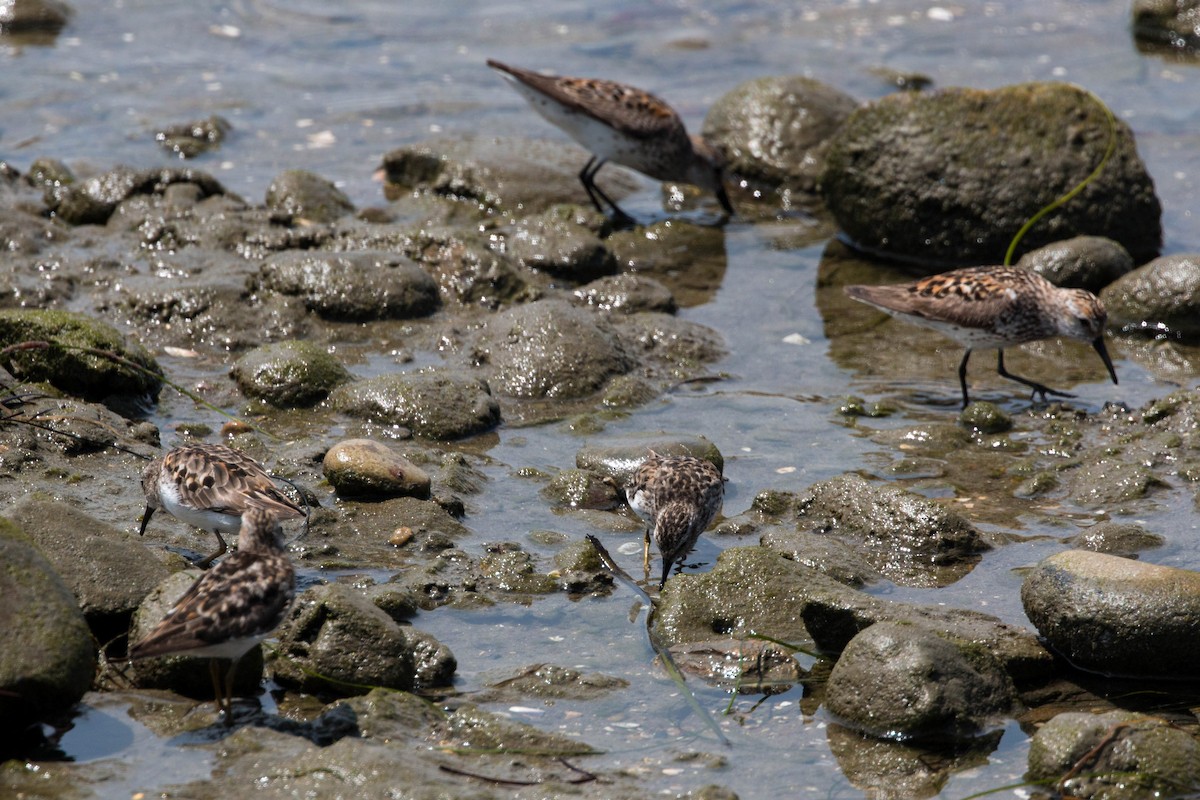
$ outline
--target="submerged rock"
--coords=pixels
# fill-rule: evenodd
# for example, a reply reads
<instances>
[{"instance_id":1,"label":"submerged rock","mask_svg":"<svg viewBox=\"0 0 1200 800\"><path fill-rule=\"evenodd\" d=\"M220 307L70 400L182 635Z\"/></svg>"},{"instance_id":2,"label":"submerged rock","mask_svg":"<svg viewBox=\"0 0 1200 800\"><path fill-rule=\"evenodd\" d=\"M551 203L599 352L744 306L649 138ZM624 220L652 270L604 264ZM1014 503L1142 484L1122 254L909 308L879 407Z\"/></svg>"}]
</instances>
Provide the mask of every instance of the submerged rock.
<instances>
[{"instance_id":1,"label":"submerged rock","mask_svg":"<svg viewBox=\"0 0 1200 800\"><path fill-rule=\"evenodd\" d=\"M1200 254L1180 254L1161 257L1123 276L1104 290L1100 296L1109 314L1109 324L1127 331L1145 333L1149 335L1173 335L1192 342L1200 340Z\"/></svg>"},{"instance_id":2,"label":"submerged rock","mask_svg":"<svg viewBox=\"0 0 1200 800\"><path fill-rule=\"evenodd\" d=\"M603 226L603 218L596 212L589 213L577 206L555 206L538 215L522 218L505 239L506 252L519 264L574 283L581 283L617 272L617 263L613 255L597 234L595 228Z\"/></svg>"},{"instance_id":3,"label":"submerged rock","mask_svg":"<svg viewBox=\"0 0 1200 800\"><path fill-rule=\"evenodd\" d=\"M992 90L948 89L931 93L901 93L884 97L854 112L834 140L821 181L825 202L846 235L866 249L919 260L938 272L945 263L1001 263L1013 236L1029 218L1088 177L1105 152L1110 140L1109 116L1094 97L1077 87L1058 83L1029 83ZM1138 264L1156 256L1162 244L1161 207L1128 125L1115 122L1116 147L1104 170L1071 201L1042 217L1021 241L1023 251L1081 234L1104 235L1120 243Z\"/></svg>"},{"instance_id":4,"label":"submerged rock","mask_svg":"<svg viewBox=\"0 0 1200 800\"><path fill-rule=\"evenodd\" d=\"M849 642L834 666L826 685L825 706L848 724L871 735L883 738L961 737L974 735L1016 710L1017 700L1013 682L998 659L974 642L916 626L882 622L866 628Z\"/></svg>"},{"instance_id":5,"label":"submerged rock","mask_svg":"<svg viewBox=\"0 0 1200 800\"><path fill-rule=\"evenodd\" d=\"M1193 735L1163 719L1126 711L1116 710L1100 714L1076 712L1061 713L1042 725L1033 736L1029 749L1027 779L1041 783L1052 783L1066 796L1104 800L1151 800L1156 798L1190 796L1200 789L1200 747ZM1085 768L1080 769L1081 760L1086 758Z\"/></svg>"},{"instance_id":6,"label":"submerged rock","mask_svg":"<svg viewBox=\"0 0 1200 800\"><path fill-rule=\"evenodd\" d=\"M189 159L218 148L232 127L226 119L218 115L212 115L206 119L166 127L155 133L155 139L161 147L185 159Z\"/></svg>"},{"instance_id":7,"label":"submerged rock","mask_svg":"<svg viewBox=\"0 0 1200 800\"><path fill-rule=\"evenodd\" d=\"M81 181L65 184L56 183L46 186L45 199L47 207L56 217L72 225L105 224L123 202L140 195L164 195L170 187L179 184L190 184L195 187L196 199L226 194L224 187L207 173L189 168L170 168L137 170L127 167L118 167L110 172Z\"/></svg>"},{"instance_id":8,"label":"submerged rock","mask_svg":"<svg viewBox=\"0 0 1200 800\"><path fill-rule=\"evenodd\" d=\"M1046 558L1027 574L1020 595L1027 616L1050 646L1077 667L1102 674L1166 678L1194 678L1200 675L1200 642L1195 635L1195 620L1200 617L1200 573L1137 561L1084 550L1070 550Z\"/></svg>"},{"instance_id":9,"label":"submerged rock","mask_svg":"<svg viewBox=\"0 0 1200 800\"><path fill-rule=\"evenodd\" d=\"M1165 48L1174 53L1190 54L1194 59L1200 47L1200 4L1193 0L1134 0L1132 7L1132 28L1139 45L1147 44L1152 48Z\"/></svg>"},{"instance_id":10,"label":"submerged rock","mask_svg":"<svg viewBox=\"0 0 1200 800\"><path fill-rule=\"evenodd\" d=\"M4 598L5 612L0 615L0 631L4 644L0 651L0 716L5 722L0 728L0 744L10 743L23 735L26 727L35 722L65 712L81 699L91 684L95 666L95 652L86 621L72 593L41 553L14 523L0 518L0 597Z\"/></svg>"},{"instance_id":11,"label":"submerged rock","mask_svg":"<svg viewBox=\"0 0 1200 800\"><path fill-rule=\"evenodd\" d=\"M291 340L264 345L243 355L229 372L245 395L263 400L278 408L309 407L321 401L336 387L351 380L350 374L336 357L318 345L305 341Z\"/></svg>"},{"instance_id":12,"label":"submerged rock","mask_svg":"<svg viewBox=\"0 0 1200 800\"><path fill-rule=\"evenodd\" d=\"M655 311L667 313L675 313L677 305L671 291L664 285L653 278L635 273L623 273L619 275L600 278L579 288L573 293L578 302L604 310L628 314L644 311Z\"/></svg>"}]
</instances>

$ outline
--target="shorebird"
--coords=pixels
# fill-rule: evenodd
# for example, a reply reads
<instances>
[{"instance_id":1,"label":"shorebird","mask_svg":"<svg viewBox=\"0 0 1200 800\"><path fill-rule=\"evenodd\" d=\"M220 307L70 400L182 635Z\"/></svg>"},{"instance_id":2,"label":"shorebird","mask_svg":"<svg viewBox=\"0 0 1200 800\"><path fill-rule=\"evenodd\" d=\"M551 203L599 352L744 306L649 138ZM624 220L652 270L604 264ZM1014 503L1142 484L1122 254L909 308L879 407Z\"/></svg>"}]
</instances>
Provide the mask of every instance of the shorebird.
<instances>
[{"instance_id":1,"label":"shorebird","mask_svg":"<svg viewBox=\"0 0 1200 800\"><path fill-rule=\"evenodd\" d=\"M241 452L221 444L188 444L173 449L153 460L143 471L142 485L147 503L139 532L143 535L154 511L160 508L179 520L214 533L219 543L219 549L195 563L204 568L229 548L221 533L236 534L242 526L242 513L251 507L265 509L281 520L303 517L306 513L280 490L266 471L257 461Z\"/></svg>"},{"instance_id":2,"label":"shorebird","mask_svg":"<svg viewBox=\"0 0 1200 800\"><path fill-rule=\"evenodd\" d=\"M501 73L541 116L561 129L593 155L578 175L588 195L598 211L605 212L601 200L610 207L617 218L623 221L633 220L594 182L595 174L609 161L628 167L658 180L690 183L712 192L726 213L732 215L733 209L723 185L724 157L700 136L689 136L679 115L666 103L652 94L628 85L606 80L545 75L489 59L487 65Z\"/></svg>"},{"instance_id":3,"label":"shorebird","mask_svg":"<svg viewBox=\"0 0 1200 800\"><path fill-rule=\"evenodd\" d=\"M1098 297L1083 289L1060 288L1029 269L993 266L960 269L904 284L879 286L849 285L844 290L851 297L906 321L936 330L967 348L958 370L964 408L970 403L966 378L968 360L973 349L997 349L999 375L1031 387L1034 396L1075 397L1069 394L1008 372L1004 367L1003 348L1059 335L1089 342L1101 357L1115 385L1119 381L1103 340L1107 313Z\"/></svg>"},{"instance_id":4,"label":"shorebird","mask_svg":"<svg viewBox=\"0 0 1200 800\"><path fill-rule=\"evenodd\" d=\"M651 450L649 456L638 469L625 489L629 505L649 523L644 538L643 561L644 571L649 572L649 544L652 536L660 552L663 562L660 589L664 586L672 567L690 552L701 534L710 524L722 505L724 486L721 474L709 461L689 456L662 456Z\"/></svg>"},{"instance_id":5,"label":"shorebird","mask_svg":"<svg viewBox=\"0 0 1200 800\"><path fill-rule=\"evenodd\" d=\"M265 638L281 623L293 600L295 587L294 569L283 548L282 529L277 518L263 508L250 508L242 515L237 551L200 576L150 633L129 648L129 659L135 660L168 655L209 656L215 700L227 726L232 726L232 693L235 671L240 659ZM232 660L222 688L218 663L219 658Z\"/></svg>"}]
</instances>

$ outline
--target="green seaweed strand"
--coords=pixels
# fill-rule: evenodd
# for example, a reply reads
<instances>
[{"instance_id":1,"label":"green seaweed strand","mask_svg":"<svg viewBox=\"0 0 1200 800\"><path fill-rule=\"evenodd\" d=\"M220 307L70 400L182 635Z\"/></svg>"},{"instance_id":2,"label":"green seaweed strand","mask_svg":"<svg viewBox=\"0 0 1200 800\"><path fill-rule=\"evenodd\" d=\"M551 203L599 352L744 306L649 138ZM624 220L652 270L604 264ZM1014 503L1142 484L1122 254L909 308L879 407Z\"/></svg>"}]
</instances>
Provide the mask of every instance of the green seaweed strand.
<instances>
[{"instance_id":1,"label":"green seaweed strand","mask_svg":"<svg viewBox=\"0 0 1200 800\"><path fill-rule=\"evenodd\" d=\"M1003 262L1005 266L1011 265L1013 255L1018 244L1027 232L1043 217L1068 202L1080 193L1085 187L1096 179L1106 166L1115 151L1117 130L1115 117L1110 108L1096 95L1088 89L1076 85L1075 87L1086 94L1104 113L1108 122L1109 136L1105 153L1097 165L1087 177L1068 191L1035 213L1017 232L1010 243Z\"/></svg>"}]
</instances>

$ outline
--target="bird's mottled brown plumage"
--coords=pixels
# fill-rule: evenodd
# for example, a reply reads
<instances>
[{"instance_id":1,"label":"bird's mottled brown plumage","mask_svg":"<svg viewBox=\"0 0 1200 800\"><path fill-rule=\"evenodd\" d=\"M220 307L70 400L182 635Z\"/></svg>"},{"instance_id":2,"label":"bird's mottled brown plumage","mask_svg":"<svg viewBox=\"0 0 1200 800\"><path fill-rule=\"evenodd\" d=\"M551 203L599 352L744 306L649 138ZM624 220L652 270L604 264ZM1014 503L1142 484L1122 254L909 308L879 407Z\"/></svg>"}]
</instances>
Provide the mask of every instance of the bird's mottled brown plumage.
<instances>
[{"instance_id":1,"label":"bird's mottled brown plumage","mask_svg":"<svg viewBox=\"0 0 1200 800\"><path fill-rule=\"evenodd\" d=\"M153 460L143 471L142 483L146 504L140 530L143 534L154 511L161 508L182 521L213 532L217 537L220 549L200 562L205 564L225 552L227 547L221 532L230 533L240 530L242 513L251 508L263 509L281 521L305 516L305 512L278 488L266 470L250 456L225 445L198 443L177 447Z\"/></svg>"},{"instance_id":2,"label":"bird's mottled brown plumage","mask_svg":"<svg viewBox=\"0 0 1200 800\"><path fill-rule=\"evenodd\" d=\"M998 349L998 370L1001 375L1031 387L1036 395L1074 396L1006 372L1003 363L1003 347L1059 336L1088 341L1103 359L1115 385L1117 378L1103 340L1107 315L1102 303L1095 295L1082 289L1060 288L1031 270L1012 267L976 267L957 270L904 284L880 286L856 285L846 286L845 291L850 297L916 324L932 328L957 341L967 349L959 369L964 407L970 402L966 383L966 366L972 349L989 348Z\"/></svg>"},{"instance_id":3,"label":"bird's mottled brown plumage","mask_svg":"<svg viewBox=\"0 0 1200 800\"><path fill-rule=\"evenodd\" d=\"M594 182L595 173L609 160L638 171L658 180L687 182L713 192L728 215L734 213L723 184L724 157L701 137L689 136L681 118L667 103L652 94L628 85L601 79L546 75L488 59L487 64L503 74L542 116L568 134L594 155L580 173L580 180L598 210L604 211L601 199L621 218L629 218Z\"/></svg>"},{"instance_id":4,"label":"bird's mottled brown plumage","mask_svg":"<svg viewBox=\"0 0 1200 800\"><path fill-rule=\"evenodd\" d=\"M215 666L213 670L214 693L219 703L225 697L226 724L232 723L230 700L234 670L239 659L273 631L282 621L294 598L295 574L291 561L283 550L282 529L272 513L260 508L250 508L243 514L236 552L201 575L148 634L129 648L129 657L133 660L169 655L191 655L232 659L223 693Z\"/></svg>"},{"instance_id":5,"label":"bird's mottled brown plumage","mask_svg":"<svg viewBox=\"0 0 1200 800\"><path fill-rule=\"evenodd\" d=\"M672 567L690 552L700 535L710 524L722 505L724 486L721 474L709 461L689 456L662 456L650 450L650 455L637 470L626 487L626 495L631 507L649 522L644 542L644 561L648 566L648 549L651 536L661 552L663 566L660 587L664 585Z\"/></svg>"}]
</instances>

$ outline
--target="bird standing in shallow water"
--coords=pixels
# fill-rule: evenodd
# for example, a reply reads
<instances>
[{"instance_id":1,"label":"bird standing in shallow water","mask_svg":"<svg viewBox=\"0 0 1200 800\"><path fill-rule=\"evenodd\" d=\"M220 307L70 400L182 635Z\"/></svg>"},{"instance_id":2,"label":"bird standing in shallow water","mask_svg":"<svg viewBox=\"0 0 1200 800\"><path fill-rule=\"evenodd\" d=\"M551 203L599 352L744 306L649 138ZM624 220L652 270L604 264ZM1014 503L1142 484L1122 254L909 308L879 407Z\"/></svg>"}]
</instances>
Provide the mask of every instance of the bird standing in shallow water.
<instances>
[{"instance_id":1,"label":"bird standing in shallow water","mask_svg":"<svg viewBox=\"0 0 1200 800\"><path fill-rule=\"evenodd\" d=\"M631 507L649 523L644 540L644 571L649 571L649 544L652 536L661 554L663 563L660 589L664 586L672 567L691 551L700 535L710 524L722 505L724 486L721 474L709 461L689 456L662 456L651 450L649 456L634 474L626 489L626 496Z\"/></svg>"},{"instance_id":2,"label":"bird standing in shallow water","mask_svg":"<svg viewBox=\"0 0 1200 800\"><path fill-rule=\"evenodd\" d=\"M967 349L958 368L964 408L970 403L965 373L972 349L993 348L998 351L998 374L1026 385L1044 400L1050 395L1069 398L1075 395L1051 389L1040 383L1006 372L1002 348L1061 335L1090 343L1099 354L1115 385L1119 381L1103 340L1107 314L1098 297L1083 289L1059 288L1035 272L1021 268L992 266L960 269L905 284L879 286L853 285L844 287L848 296L912 323L932 328L962 344Z\"/></svg>"},{"instance_id":3,"label":"bird standing in shallow water","mask_svg":"<svg viewBox=\"0 0 1200 800\"><path fill-rule=\"evenodd\" d=\"M175 448L151 461L143 471L142 482L146 503L139 533L143 535L154 511L161 508L179 520L214 533L219 541L219 549L195 563L204 568L227 551L227 544L221 534L238 532L242 526L242 513L251 507L270 511L279 521L306 516L305 512L277 488L271 477L258 462L241 452L221 444L190 444Z\"/></svg>"},{"instance_id":4,"label":"bird standing in shallow water","mask_svg":"<svg viewBox=\"0 0 1200 800\"><path fill-rule=\"evenodd\" d=\"M223 712L226 726L232 726L232 689L236 667L242 656L256 646L281 623L293 600L295 587L295 570L283 549L282 528L270 512L260 508L250 508L242 516L237 551L200 576L150 633L129 648L129 659L134 660L169 655L209 656L215 701ZM222 688L217 659L230 659L231 663Z\"/></svg>"},{"instance_id":5,"label":"bird standing in shallow water","mask_svg":"<svg viewBox=\"0 0 1200 800\"><path fill-rule=\"evenodd\" d=\"M686 182L714 192L725 213L732 215L733 209L723 185L724 159L708 142L697 136L689 136L679 115L666 103L653 95L628 85L605 80L544 75L489 59L486 65L500 72L540 115L561 129L593 155L578 176L595 207L603 213L602 199L622 222L632 222L631 218L594 183L595 175L606 162L610 161L633 169L658 180Z\"/></svg>"}]
</instances>

